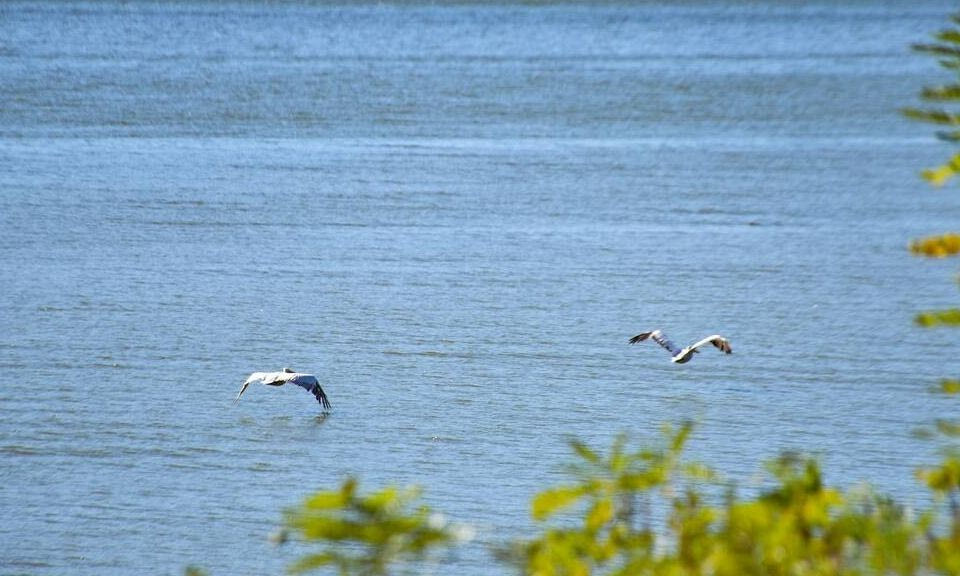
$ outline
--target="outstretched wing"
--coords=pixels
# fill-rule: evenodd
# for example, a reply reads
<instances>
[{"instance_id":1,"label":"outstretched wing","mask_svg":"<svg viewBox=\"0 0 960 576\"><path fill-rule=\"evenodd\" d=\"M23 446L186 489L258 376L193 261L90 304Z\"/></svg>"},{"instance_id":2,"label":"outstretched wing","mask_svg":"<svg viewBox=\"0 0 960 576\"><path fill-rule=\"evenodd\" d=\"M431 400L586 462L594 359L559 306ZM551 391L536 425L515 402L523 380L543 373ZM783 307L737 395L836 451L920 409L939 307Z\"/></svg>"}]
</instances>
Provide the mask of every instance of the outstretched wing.
<instances>
[{"instance_id":1,"label":"outstretched wing","mask_svg":"<svg viewBox=\"0 0 960 576\"><path fill-rule=\"evenodd\" d=\"M267 385L279 386L293 378L297 374L288 372L253 372L246 380L243 384L235 400L236 403L251 383L258 382Z\"/></svg>"},{"instance_id":2,"label":"outstretched wing","mask_svg":"<svg viewBox=\"0 0 960 576\"><path fill-rule=\"evenodd\" d=\"M644 341L649 338L652 332L645 332L632 337L628 340L630 344L635 344Z\"/></svg>"},{"instance_id":3,"label":"outstretched wing","mask_svg":"<svg viewBox=\"0 0 960 576\"><path fill-rule=\"evenodd\" d=\"M629 343L633 344L644 341L648 338L652 339L658 344L668 351L674 356L681 352L681 349L678 347L671 341L659 330L653 330L655 331L642 333L630 338Z\"/></svg>"},{"instance_id":4,"label":"outstretched wing","mask_svg":"<svg viewBox=\"0 0 960 576\"><path fill-rule=\"evenodd\" d=\"M331 404L328 398L322 389L316 377L310 374L291 374L292 377L287 382L295 384L303 388L313 394L318 401L325 410L331 409Z\"/></svg>"},{"instance_id":5,"label":"outstretched wing","mask_svg":"<svg viewBox=\"0 0 960 576\"><path fill-rule=\"evenodd\" d=\"M258 372L254 372L246 379L241 388L236 398L235 399L235 403L239 401L240 398L245 391L252 382L260 381L265 379L268 375L268 373Z\"/></svg>"},{"instance_id":6,"label":"outstretched wing","mask_svg":"<svg viewBox=\"0 0 960 576\"><path fill-rule=\"evenodd\" d=\"M721 336L716 334L707 337L697 342L690 346L690 349L696 349L709 343L716 347L721 351L727 354L732 353L732 349L728 340Z\"/></svg>"}]
</instances>

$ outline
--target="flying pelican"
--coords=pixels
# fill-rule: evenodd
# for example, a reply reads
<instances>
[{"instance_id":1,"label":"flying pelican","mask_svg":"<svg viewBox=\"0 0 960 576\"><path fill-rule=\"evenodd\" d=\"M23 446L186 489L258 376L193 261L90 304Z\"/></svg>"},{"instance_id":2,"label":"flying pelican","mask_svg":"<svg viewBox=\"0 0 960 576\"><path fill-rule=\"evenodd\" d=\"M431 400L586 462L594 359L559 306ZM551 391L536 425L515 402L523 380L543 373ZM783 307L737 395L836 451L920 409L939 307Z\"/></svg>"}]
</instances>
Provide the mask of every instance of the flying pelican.
<instances>
[{"instance_id":1,"label":"flying pelican","mask_svg":"<svg viewBox=\"0 0 960 576\"><path fill-rule=\"evenodd\" d=\"M320 386L316 377L312 374L298 373L288 368L284 368L282 372L255 372L250 375L243 384L235 400L236 403L250 384L257 381L263 384L273 386L281 386L286 383L293 383L303 388L313 394L324 409L328 410L332 408L328 398Z\"/></svg>"},{"instance_id":2,"label":"flying pelican","mask_svg":"<svg viewBox=\"0 0 960 576\"><path fill-rule=\"evenodd\" d=\"M732 350L728 340L719 335L712 335L702 339L687 347L682 349L679 348L672 342L659 330L653 330L655 331L642 333L630 338L629 343L634 344L650 338L670 352L672 356L671 361L675 363L685 363L692 359L694 353L699 352L699 348L709 343L712 344L721 351L727 354L731 354Z\"/></svg>"}]
</instances>

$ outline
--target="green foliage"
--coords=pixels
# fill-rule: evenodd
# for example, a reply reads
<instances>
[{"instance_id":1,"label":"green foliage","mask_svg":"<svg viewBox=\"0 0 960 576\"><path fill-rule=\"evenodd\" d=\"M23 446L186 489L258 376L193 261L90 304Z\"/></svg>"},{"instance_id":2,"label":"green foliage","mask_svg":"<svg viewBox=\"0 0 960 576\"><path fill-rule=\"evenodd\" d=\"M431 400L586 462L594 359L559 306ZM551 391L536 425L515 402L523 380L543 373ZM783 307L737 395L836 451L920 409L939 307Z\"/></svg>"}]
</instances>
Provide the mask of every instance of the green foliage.
<instances>
[{"instance_id":1,"label":"green foliage","mask_svg":"<svg viewBox=\"0 0 960 576\"><path fill-rule=\"evenodd\" d=\"M960 101L960 83L954 82L940 86L923 88L920 95L921 99L937 107L927 109L907 108L903 112L909 118L946 127L938 136L942 139L953 142L960 141L960 115L956 109L948 109L948 105L957 106ZM929 54L937 57L941 65L955 74L960 74L960 29L954 27L942 31L935 35L935 43L914 45L914 49L919 52ZM922 177L935 186L941 186L960 172L960 154L955 154L942 165L922 172ZM960 24L960 18L955 16L951 19L954 25Z\"/></svg>"},{"instance_id":2,"label":"green foliage","mask_svg":"<svg viewBox=\"0 0 960 576\"><path fill-rule=\"evenodd\" d=\"M949 127L947 131L938 133L939 138L952 142L960 142L960 114L955 110L947 110L941 106L948 104L960 105L960 82L934 87L927 87L922 90L921 97L925 101L939 104L939 108L922 110L910 108L903 111L910 118ZM960 15L951 16L953 26L936 34L934 43L914 45L914 50L936 56L942 66L960 78L960 26ZM910 245L911 252L916 255L938 258L960 254L960 234L948 233L912 241ZM915 316L914 322L923 327L960 326L960 307L922 312ZM924 171L921 175L933 185L940 186L960 172L960 152L941 166ZM960 436L960 423L943 421L938 421L935 428L942 436L955 438ZM956 380L943 380L942 385L945 393L960 387Z\"/></svg>"},{"instance_id":3,"label":"green foliage","mask_svg":"<svg viewBox=\"0 0 960 576\"><path fill-rule=\"evenodd\" d=\"M923 327L950 326L960 326L960 309L956 308L934 311L926 311L918 314L915 318L915 322L919 325Z\"/></svg>"},{"instance_id":4,"label":"green foliage","mask_svg":"<svg viewBox=\"0 0 960 576\"><path fill-rule=\"evenodd\" d=\"M434 550L446 547L454 543L459 535L456 529L448 526L440 514L432 513L426 505L416 503L419 497L418 489L402 490L390 487L365 495L359 495L357 481L349 477L337 490L321 491L310 496L299 506L285 513L284 528L277 539L282 543L293 533L306 541L323 544L320 551L306 556L289 568L292 573L300 573L328 566L336 567L341 575L349 574L377 576L391 574L391 567L413 561L422 561Z\"/></svg>"},{"instance_id":5,"label":"green foliage","mask_svg":"<svg viewBox=\"0 0 960 576\"><path fill-rule=\"evenodd\" d=\"M689 423L676 428L664 428L664 441L657 447L634 452L627 450L625 435L617 437L607 455L596 452L580 441L571 440L571 447L579 459L569 468L574 482L543 490L532 499L531 514L536 521L545 522L574 507L580 507L579 521L546 527L543 535L531 541L515 543L507 557L511 562L524 567L526 573L541 575L568 575L590 574L601 568L608 569L610 574L632 574L649 567L654 555L655 535L648 520L638 527L639 504L642 500L648 502L652 493L672 489L671 478L681 470L679 457L692 428ZM689 475L705 476L703 469L692 467L686 471Z\"/></svg>"},{"instance_id":6,"label":"green foliage","mask_svg":"<svg viewBox=\"0 0 960 576\"><path fill-rule=\"evenodd\" d=\"M960 457L953 455L948 455L940 464L934 467L923 469L918 472L919 477L930 489L939 494L948 496L952 493L956 493L960 488Z\"/></svg>"},{"instance_id":7,"label":"green foliage","mask_svg":"<svg viewBox=\"0 0 960 576\"><path fill-rule=\"evenodd\" d=\"M938 258L954 255L960 253L960 234L951 233L941 235L933 236L915 240L910 243L910 251L916 255Z\"/></svg>"},{"instance_id":8,"label":"green foliage","mask_svg":"<svg viewBox=\"0 0 960 576\"><path fill-rule=\"evenodd\" d=\"M943 379L940 383L940 387L936 390L945 394L952 395L960 394L960 380L952 379Z\"/></svg>"},{"instance_id":9,"label":"green foliage","mask_svg":"<svg viewBox=\"0 0 960 576\"><path fill-rule=\"evenodd\" d=\"M816 460L789 453L768 464L766 488L750 498L740 498L733 486L722 484L706 466L685 461L682 452L692 430L690 423L677 427L665 427L661 439L650 447L630 450L625 436L619 436L605 453L578 441L570 441L575 460L569 467L570 481L543 490L531 500L531 514L541 527L532 537L504 546L497 557L527 576L645 575L650 576L881 576L960 576L960 454L947 453L941 463L918 472L918 476L946 507L948 515L939 514L939 507L912 514L894 501L864 488L842 491L825 485ZM423 505L417 505L418 491L387 488L359 496L355 479L347 479L339 489L317 492L286 513L281 542L293 535L320 548L289 567L293 573L325 569L343 576L433 572L428 565L430 552L446 549L459 539L458 529L450 527ZM944 390L951 394L957 385L945 380ZM200 576L204 573L189 567L186 576Z\"/></svg>"},{"instance_id":10,"label":"green foliage","mask_svg":"<svg viewBox=\"0 0 960 576\"><path fill-rule=\"evenodd\" d=\"M731 487L721 499L706 489L716 480L703 466L683 463L680 451L691 429L687 424L676 432L668 430L659 445L653 450L628 451L620 437L605 456L577 443L573 446L579 460L572 470L575 482L545 490L534 498L532 512L535 520L546 521L568 508L579 506L577 520L546 528L538 537L513 546L511 560L521 574L541 576L610 574L686 575L707 574L716 576L777 575L957 574L952 568L960 559L960 546L953 546L960 522L954 515L945 534L934 531L934 512L912 516L890 499L865 490L844 492L824 486L817 461L793 455L783 456L768 466L774 486L751 499L739 499ZM662 529L653 531L645 521L636 526L634 502L654 496L669 509ZM929 472L939 492L956 494L956 469L945 459L942 468Z\"/></svg>"}]
</instances>

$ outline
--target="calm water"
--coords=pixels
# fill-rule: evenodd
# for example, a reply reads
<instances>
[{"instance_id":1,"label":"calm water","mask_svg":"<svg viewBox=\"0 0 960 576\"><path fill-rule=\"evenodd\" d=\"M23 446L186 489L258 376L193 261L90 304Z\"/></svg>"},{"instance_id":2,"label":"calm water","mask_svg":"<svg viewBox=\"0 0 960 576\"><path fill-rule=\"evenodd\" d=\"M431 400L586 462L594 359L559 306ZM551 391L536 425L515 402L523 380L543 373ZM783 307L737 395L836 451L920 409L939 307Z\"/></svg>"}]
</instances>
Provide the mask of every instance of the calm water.
<instances>
[{"instance_id":1,"label":"calm water","mask_svg":"<svg viewBox=\"0 0 960 576\"><path fill-rule=\"evenodd\" d=\"M347 6L200 2L4 3L0 8L0 366L0 566L3 574L177 574L191 562L220 575L280 573L302 550L268 544L283 508L354 473L370 488L388 483L424 485L427 502L477 530L477 538L459 553L457 573L501 575L485 548L529 529L527 501L539 489L560 478L570 434L602 446L620 431L647 438L663 423L692 417L701 422L690 451L746 487L755 486L763 460L797 447L820 454L830 482L845 486L866 480L910 503L921 497L911 472L935 457L935 447L910 433L945 412L945 404L925 392L938 378L960 372L955 333L912 328L914 311L956 303L955 263L912 260L903 249L909 237L955 228L960 212L954 196L924 188L915 172L947 155L928 127L903 121L895 111L941 75L935 64L907 48L944 24L951 2L894 3L853 1L804 4L721 2L531 6L410 4ZM253 387L237 407L230 403L246 373L287 367L318 373L336 409L325 421L302 389ZM655 346L628 347L627 337L660 326L681 343L718 331L733 340L732 357L707 352L679 367Z\"/></svg>"}]
</instances>

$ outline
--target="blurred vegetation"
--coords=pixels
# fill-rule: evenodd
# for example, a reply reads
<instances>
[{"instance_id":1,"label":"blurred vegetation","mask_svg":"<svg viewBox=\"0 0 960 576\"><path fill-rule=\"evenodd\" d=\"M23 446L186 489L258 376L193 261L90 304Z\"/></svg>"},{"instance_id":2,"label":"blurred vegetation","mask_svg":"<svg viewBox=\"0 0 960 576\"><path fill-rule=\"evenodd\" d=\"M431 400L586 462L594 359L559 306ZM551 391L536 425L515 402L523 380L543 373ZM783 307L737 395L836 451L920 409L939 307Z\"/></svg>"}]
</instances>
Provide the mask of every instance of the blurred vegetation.
<instances>
[{"instance_id":1,"label":"blurred vegetation","mask_svg":"<svg viewBox=\"0 0 960 576\"><path fill-rule=\"evenodd\" d=\"M955 509L943 522L933 510L913 515L892 500L864 488L845 492L824 486L817 461L797 455L785 455L767 466L774 486L750 498L739 498L733 485L718 493L707 488L724 485L703 465L684 463L680 456L691 428L687 425L676 431L668 429L657 448L627 452L619 439L605 457L574 442L574 449L579 458L575 483L545 490L533 499L532 515L543 521L565 508L579 504L575 521L544 529L536 538L513 547L513 560L519 573L540 576L607 574L694 575L960 574L960 518ZM636 502L652 496L667 510L661 522L637 516ZM955 478L938 477L938 488L955 500L957 489ZM929 470L930 474L942 476L956 471Z\"/></svg>"},{"instance_id":2,"label":"blurred vegetation","mask_svg":"<svg viewBox=\"0 0 960 576\"><path fill-rule=\"evenodd\" d=\"M914 321L921 326L926 327L933 327L942 325L949 326L956 326L960 325L960 309L953 308L944 310L922 312L917 314Z\"/></svg>"},{"instance_id":3,"label":"blurred vegetation","mask_svg":"<svg viewBox=\"0 0 960 576\"><path fill-rule=\"evenodd\" d=\"M937 58L940 65L950 73L951 82L938 86L923 88L919 97L929 104L928 108L906 108L903 113L909 118L934 124L943 128L936 132L937 138L950 143L960 143L960 27L960 14L950 17L951 26L935 34L933 42L916 44L912 47L918 52ZM912 241L909 248L915 255L938 258L960 254L960 234L951 232ZM960 307L942 310L923 312L916 316L916 323L924 327L947 326L960 326ZM922 172L922 177L934 186L942 186L960 172L960 152L957 152L942 165Z\"/></svg>"},{"instance_id":4,"label":"blurred vegetation","mask_svg":"<svg viewBox=\"0 0 960 576\"><path fill-rule=\"evenodd\" d=\"M960 234L954 233L947 233L942 235L930 237L912 241L910 245L910 250L916 255L938 258L955 255L960 253Z\"/></svg>"},{"instance_id":5,"label":"blurred vegetation","mask_svg":"<svg viewBox=\"0 0 960 576\"><path fill-rule=\"evenodd\" d=\"M960 83L956 82L960 69L960 31L957 27L960 23L960 15L951 16L952 27L942 30L934 36L934 42L914 44L914 50L937 58L941 66L950 71L954 78L953 82L939 86L923 88L920 97L931 106L927 108L908 108L903 111L909 118L931 123L944 128L936 133L942 140L953 143L960 142L960 117L957 107L960 102ZM960 153L956 153L943 164L934 168L923 171L922 177L935 186L943 185L960 171Z\"/></svg>"},{"instance_id":6,"label":"blurred vegetation","mask_svg":"<svg viewBox=\"0 0 960 576\"><path fill-rule=\"evenodd\" d=\"M665 428L660 438L638 449L630 449L624 436L617 437L607 451L598 451L577 440L570 442L575 461L569 466L570 481L544 489L532 498L530 512L539 527L535 535L494 548L490 554L509 571L531 576L646 575L960 575L960 510L958 506L960 467L952 458L919 473L940 503L930 510L913 511L863 486L845 491L825 486L817 460L790 453L768 464L767 487L746 498L704 465L686 461L682 454L693 427L688 424ZM464 540L463 530L448 525L423 505L417 505L418 492L389 488L360 496L355 480L349 479L339 489L318 492L285 514L281 542L294 538L319 548L289 567L295 573L326 569L328 573L365 575L449 573L437 567L443 553Z\"/></svg>"},{"instance_id":7,"label":"blurred vegetation","mask_svg":"<svg viewBox=\"0 0 960 576\"><path fill-rule=\"evenodd\" d=\"M683 459L683 451L693 429L690 424L664 427L662 437L637 449L630 449L625 435L617 437L605 453L578 441L569 442L575 457L568 470L571 481L544 489L532 498L530 512L540 529L530 537L500 545L489 553L509 571L528 576L648 575L655 576L708 575L716 576L893 575L960 575L960 459L945 457L941 463L917 473L936 497L930 510L911 510L863 486L844 491L826 486L816 459L789 453L768 464L765 487L749 497L740 497L735 486L722 480L706 466ZM445 574L442 561L453 547L471 538L470 530L449 524L419 501L419 490L387 488L361 495L356 480L348 479L337 489L317 492L286 513L277 544L294 539L315 550L288 567L291 573L320 571L342 575ZM199 576L204 573L189 567L187 576ZM957 389L957 383L944 383L944 389Z\"/></svg>"},{"instance_id":8,"label":"blurred vegetation","mask_svg":"<svg viewBox=\"0 0 960 576\"><path fill-rule=\"evenodd\" d=\"M960 143L960 115L956 112L960 104L960 28L960 14L950 18L953 26L936 34L934 43L914 45L914 50L937 57L941 66L950 72L954 82L940 86L924 88L919 96L927 102L935 103L937 107L924 110L908 109L904 113L911 118L946 127L936 135L947 142ZM957 495L960 479L960 420L937 419L934 423L932 435L941 439L942 460L939 465L920 471L918 475L932 491L949 500L954 522L952 538L930 542L942 554L947 548L954 551L948 562L936 565L948 568L954 574L960 573L960 560L955 557L960 546L960 535L957 530L958 501ZM960 254L960 233L946 233L912 241L909 248L913 254L925 257L940 258ZM960 326L960 308L953 308L920 312L914 319L921 327ZM942 186L960 171L960 152L956 154L943 165L923 172L923 177L934 186ZM935 392L942 394L954 402L960 397L960 379L943 379Z\"/></svg>"},{"instance_id":9,"label":"blurred vegetation","mask_svg":"<svg viewBox=\"0 0 960 576\"><path fill-rule=\"evenodd\" d=\"M692 431L691 424L664 427L661 439L632 451L625 436L619 436L605 453L576 440L570 442L576 460L569 466L570 482L546 488L532 498L530 514L540 529L530 537L503 544L490 551L493 558L520 574L532 576L645 575L777 576L960 575L960 422L943 419L934 421L933 433L944 440L941 461L916 473L935 498L931 509L912 510L866 487L842 490L825 486L817 460L789 453L768 464L767 488L747 498L704 465L685 461L682 453ZM338 489L317 492L284 515L283 527L275 540L281 544L293 538L317 549L288 568L294 573L324 570L346 575L428 574L455 545L469 539L470 531L450 524L419 501L419 490L386 488L361 496L355 479L346 479ZM937 108L904 110L908 117L946 127L936 135L949 142L960 142L960 115L944 106L960 103L960 82L922 90L921 97ZM916 45L915 50L936 56L943 67L960 76L960 29L952 28L936 34L936 43ZM913 241L909 247L915 255L938 258L960 254L960 234L950 233ZM923 179L940 187L960 171L960 152L940 166L923 172ZM925 327L960 324L960 308L919 313L915 322ZM934 390L954 401L960 397L960 380L944 378ZM203 572L190 566L187 576L200 576Z\"/></svg>"},{"instance_id":10,"label":"blurred vegetation","mask_svg":"<svg viewBox=\"0 0 960 576\"><path fill-rule=\"evenodd\" d=\"M277 543L284 543L292 533L304 541L322 543L320 551L307 555L290 567L291 573L300 573L332 565L341 575L385 576L412 565L419 568L410 573L424 574L422 563L428 561L432 552L444 549L459 540L461 530L448 525L442 515L432 512L428 506L419 503L419 490L415 488L401 489L388 487L366 495L359 494L356 480L348 477L337 490L315 492L300 505L286 512L283 528L276 538Z\"/></svg>"}]
</instances>

